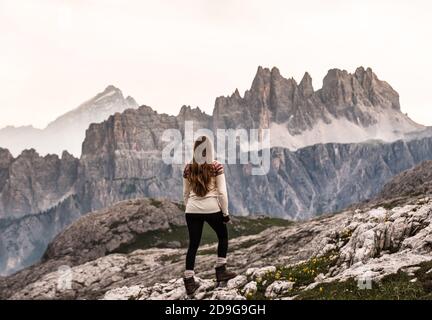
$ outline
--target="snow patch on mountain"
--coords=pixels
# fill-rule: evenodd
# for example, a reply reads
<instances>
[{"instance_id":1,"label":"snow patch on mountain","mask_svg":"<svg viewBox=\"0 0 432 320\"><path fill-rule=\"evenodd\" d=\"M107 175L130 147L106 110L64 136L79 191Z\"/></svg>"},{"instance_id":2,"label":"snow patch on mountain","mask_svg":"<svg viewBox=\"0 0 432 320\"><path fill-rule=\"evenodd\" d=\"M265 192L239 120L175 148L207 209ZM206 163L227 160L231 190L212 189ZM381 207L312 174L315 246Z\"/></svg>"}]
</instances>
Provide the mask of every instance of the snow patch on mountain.
<instances>
[{"instance_id":1,"label":"snow patch on mountain","mask_svg":"<svg viewBox=\"0 0 432 320\"><path fill-rule=\"evenodd\" d=\"M109 91L105 93L96 99L94 101L96 102L101 100L105 98L113 95L117 93L116 92L115 90L111 90L113 91Z\"/></svg>"},{"instance_id":2,"label":"snow patch on mountain","mask_svg":"<svg viewBox=\"0 0 432 320\"><path fill-rule=\"evenodd\" d=\"M326 123L320 119L313 128L304 131L300 134L296 135L292 135L289 130L290 122L280 123L273 122L270 126L270 139L272 147L284 147L293 150L320 143L359 143L371 140L379 140L385 142L392 142L400 139L404 139L406 135L423 129L424 127L416 123L401 113L397 113L386 110L373 112L378 122L366 127L362 126L345 118L341 118L331 117L331 123Z\"/></svg>"}]
</instances>

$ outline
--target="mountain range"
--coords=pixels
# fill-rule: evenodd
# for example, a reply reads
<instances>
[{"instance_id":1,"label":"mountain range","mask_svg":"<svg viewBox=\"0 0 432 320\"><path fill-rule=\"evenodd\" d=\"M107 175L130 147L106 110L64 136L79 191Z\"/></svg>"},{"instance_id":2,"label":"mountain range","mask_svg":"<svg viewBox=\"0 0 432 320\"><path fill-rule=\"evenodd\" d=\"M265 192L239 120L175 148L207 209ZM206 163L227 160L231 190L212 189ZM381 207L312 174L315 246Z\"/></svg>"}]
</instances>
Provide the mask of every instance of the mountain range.
<instances>
[{"instance_id":1,"label":"mountain range","mask_svg":"<svg viewBox=\"0 0 432 320\"><path fill-rule=\"evenodd\" d=\"M124 98L120 91L111 86L87 103L59 120L65 125L56 126L59 130L78 119L86 118L95 105L101 110L125 109L109 116L104 121L90 124L86 130L79 158L64 150L60 156L53 154L41 156L38 149L25 150L15 157L6 148L0 150L0 274L10 274L39 260L49 243L57 234L82 215L92 211L108 207L121 200L145 197L162 198L181 202L181 165L165 164L161 158L161 151L167 143L161 139L165 129L178 129L183 132L186 120L194 121L194 128L242 128L271 129L271 165L269 173L263 176L250 175L250 165L226 164L226 171L231 212L236 215L254 215L261 214L293 220L306 220L325 213L340 211L353 204L371 199L395 175L424 161L432 159L432 135L429 129L414 122L401 112L398 93L369 69L359 68L352 74L338 69L331 69L324 79L322 88L314 91L310 76L306 73L299 85L292 79L284 79L276 68L270 69L259 67L250 89L241 96L237 90L230 96L217 98L212 116L197 108L183 106L177 116L158 113L148 106L136 107L132 98Z\"/></svg>"},{"instance_id":2,"label":"mountain range","mask_svg":"<svg viewBox=\"0 0 432 320\"><path fill-rule=\"evenodd\" d=\"M139 106L131 96L125 98L120 89L110 85L103 92L99 93L94 97L86 101L76 108L64 114L48 124L45 129L39 129L32 126L26 126L18 127L10 126L0 129L0 146L7 149L15 156L19 155L23 150L33 148L43 155L50 154L60 154L65 150L74 155L79 156L81 152L81 145L85 135L85 131L91 123L104 121L108 116L117 112L121 112L128 108L135 108Z\"/></svg>"},{"instance_id":3,"label":"mountain range","mask_svg":"<svg viewBox=\"0 0 432 320\"><path fill-rule=\"evenodd\" d=\"M389 142L404 138L406 133L424 130L425 127L414 122L400 110L399 95L387 82L380 80L370 68L359 67L352 75L345 70L331 69L324 78L322 88L315 91L312 85L312 79L307 72L298 85L293 78L287 79L282 76L277 68L270 69L259 67L250 89L241 97L237 89L230 97L220 97L216 99L213 115L213 121L214 127L231 128L271 128L271 145L288 148L292 150L319 143L353 143L371 140L379 140Z\"/></svg>"},{"instance_id":4,"label":"mountain range","mask_svg":"<svg viewBox=\"0 0 432 320\"><path fill-rule=\"evenodd\" d=\"M210 229L204 229L203 242L197 255L196 276L200 286L193 296L186 297L182 277L187 244L187 231L181 205L164 199L141 198L121 201L112 206L88 214L80 218L52 240L39 263L0 280L0 299L80 299L135 300L158 299L166 300L191 299L226 299L230 300L263 299L432 299L432 265L431 250L432 194L431 183L432 161L427 161L412 169L404 172L392 179L374 199L339 212L306 221L296 222L266 217L233 217L233 223L229 225L230 238L229 267L238 273L237 277L229 281L225 287L216 287L214 280L214 260L217 247L216 237ZM59 279L71 282L66 286L59 286Z\"/></svg>"},{"instance_id":5,"label":"mountain range","mask_svg":"<svg viewBox=\"0 0 432 320\"><path fill-rule=\"evenodd\" d=\"M370 68L358 67L352 75L345 70L331 69L324 78L322 88L315 91L312 85L312 79L307 71L298 85L293 78L285 79L275 67L271 69L259 67L250 89L246 91L242 97L237 89L231 96L220 97L216 99L212 116L206 115L199 110L193 111L195 120L209 128L271 128L271 146L285 147L292 150L319 143L352 143L370 140L380 140L388 142L403 138L408 134L423 131L425 127L414 122L400 110L399 95L387 82L380 80ZM81 146L85 136L85 131L91 123L102 122L115 112L122 112L129 108L135 109L139 106L131 96L124 97L120 89L110 85L104 91L51 122L43 129L38 129L31 126L16 127L10 126L0 129L0 146L8 149L15 157L26 149L33 148L43 155L50 153L60 154L65 150L79 158L81 151ZM182 110L177 118L181 120ZM340 134L340 132L350 132L350 134Z\"/></svg>"}]
</instances>

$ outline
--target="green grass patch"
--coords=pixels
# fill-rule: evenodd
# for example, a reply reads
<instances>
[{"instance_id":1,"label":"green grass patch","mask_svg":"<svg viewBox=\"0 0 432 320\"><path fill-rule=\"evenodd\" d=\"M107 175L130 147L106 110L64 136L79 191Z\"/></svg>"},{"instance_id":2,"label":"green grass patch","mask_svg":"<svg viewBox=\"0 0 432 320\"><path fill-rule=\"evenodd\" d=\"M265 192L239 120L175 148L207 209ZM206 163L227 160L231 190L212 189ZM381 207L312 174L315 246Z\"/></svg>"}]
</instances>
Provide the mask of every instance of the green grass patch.
<instances>
[{"instance_id":1,"label":"green grass patch","mask_svg":"<svg viewBox=\"0 0 432 320\"><path fill-rule=\"evenodd\" d=\"M186 208L184 204L185 203L182 203L178 202L180 203L175 203L180 210L184 212Z\"/></svg>"},{"instance_id":2,"label":"green grass patch","mask_svg":"<svg viewBox=\"0 0 432 320\"><path fill-rule=\"evenodd\" d=\"M370 289L359 287L357 280L352 279L342 282L335 282L322 284L310 290L304 291L299 293L296 299L317 300L432 300L432 292L429 284L432 279L432 273L427 273L432 267L432 261L417 265L421 268L414 273L414 277L402 271L396 273L385 277L379 282L373 282ZM417 282L410 282L416 277Z\"/></svg>"},{"instance_id":3,"label":"green grass patch","mask_svg":"<svg viewBox=\"0 0 432 320\"><path fill-rule=\"evenodd\" d=\"M153 198L150 198L150 204L155 207L158 208L160 208L162 206L162 202Z\"/></svg>"},{"instance_id":4,"label":"green grass patch","mask_svg":"<svg viewBox=\"0 0 432 320\"><path fill-rule=\"evenodd\" d=\"M293 289L286 296L293 296L299 293L303 287L313 283L316 276L322 273L326 274L332 266L334 266L338 257L337 253L332 251L325 255L320 257L314 257L305 262L296 265L288 266L280 266L276 268L276 272L268 273L260 279L256 279L258 291L253 295L247 297L248 299L255 300L259 300L266 299L265 295L265 291L268 286L275 281L282 280L294 282Z\"/></svg>"},{"instance_id":5,"label":"green grass patch","mask_svg":"<svg viewBox=\"0 0 432 320\"><path fill-rule=\"evenodd\" d=\"M378 207L382 207L387 210L390 210L398 206L401 202L400 200L391 200L393 201L385 202L381 203Z\"/></svg>"}]
</instances>

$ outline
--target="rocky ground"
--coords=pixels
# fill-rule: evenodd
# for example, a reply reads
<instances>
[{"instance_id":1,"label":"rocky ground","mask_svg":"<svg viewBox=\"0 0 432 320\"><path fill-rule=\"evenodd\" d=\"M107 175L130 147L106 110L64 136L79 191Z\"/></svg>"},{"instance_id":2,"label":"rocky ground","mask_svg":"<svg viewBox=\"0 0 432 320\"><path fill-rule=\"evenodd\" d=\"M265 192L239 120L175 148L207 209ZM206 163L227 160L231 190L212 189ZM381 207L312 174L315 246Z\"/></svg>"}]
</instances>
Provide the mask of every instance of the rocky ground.
<instances>
[{"instance_id":1,"label":"rocky ground","mask_svg":"<svg viewBox=\"0 0 432 320\"><path fill-rule=\"evenodd\" d=\"M166 282L159 282L151 286L139 285L124 286L111 289L104 294L104 299L255 299L291 299L314 298L343 298L342 294L347 290L345 298L432 298L432 228L430 224L432 217L432 199L424 198L416 203L390 209L381 207L363 211L348 212L323 220L321 224L308 225L316 232L320 230L318 237L309 244L306 244L302 251L308 258L301 260L300 252L280 250L280 257L274 257L274 264L268 265L264 262L255 264L261 266L238 270L241 274L228 282L225 288L216 288L214 280L197 278L201 286L193 297L186 297L181 278L177 277ZM266 253L266 249L257 244L250 247L242 254L236 250L233 258L252 256L254 252ZM272 230L284 239L292 239L288 230L293 229L301 233L305 231L292 226L286 230ZM278 242L269 240L264 247L282 249ZM323 225L331 223L337 225L335 229L319 230Z\"/></svg>"},{"instance_id":2,"label":"rocky ground","mask_svg":"<svg viewBox=\"0 0 432 320\"><path fill-rule=\"evenodd\" d=\"M410 187L395 189L391 182L377 199L339 213L320 217L310 221L282 224L261 219L247 220L235 219L231 228L233 237L230 241L229 267L240 274L222 287L216 287L213 273L216 245L209 240L200 248L197 259L197 279L202 285L193 296L187 297L184 290L181 277L184 266L185 247L181 240L173 244L172 237L180 239L179 232L185 233L185 229L176 229L175 222L181 209L177 205L162 201L146 199L119 203L115 209L91 214L82 218L54 240L41 263L14 275L0 280L0 294L3 299L409 299L432 299L432 199L426 172L431 170L431 162L418 171L414 170L404 174L407 181L415 181L423 193L419 194ZM168 222L150 238L151 229L131 231L141 219L148 225L157 212ZM88 252L82 260L70 258ZM88 221L96 221L92 228L88 228ZM155 243L152 248L143 244L150 242ZM387 196L388 190L395 190L391 196ZM124 205L135 210L123 210ZM393 183L400 182L400 177L396 177ZM252 229L260 223L262 228ZM413 174L417 179L411 180Z\"/></svg>"}]
</instances>

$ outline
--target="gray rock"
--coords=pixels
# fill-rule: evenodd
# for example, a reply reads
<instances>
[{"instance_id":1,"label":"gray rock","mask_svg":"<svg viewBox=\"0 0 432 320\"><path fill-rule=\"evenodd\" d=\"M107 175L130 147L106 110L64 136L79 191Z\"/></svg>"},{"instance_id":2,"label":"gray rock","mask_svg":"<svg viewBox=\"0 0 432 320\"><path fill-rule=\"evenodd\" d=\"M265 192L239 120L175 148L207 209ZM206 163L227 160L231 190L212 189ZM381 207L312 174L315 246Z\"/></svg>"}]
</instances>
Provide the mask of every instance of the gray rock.
<instances>
[{"instance_id":1,"label":"gray rock","mask_svg":"<svg viewBox=\"0 0 432 320\"><path fill-rule=\"evenodd\" d=\"M244 294L246 297L254 295L257 291L257 283L255 281L251 281L244 286L243 290Z\"/></svg>"},{"instance_id":2,"label":"gray rock","mask_svg":"<svg viewBox=\"0 0 432 320\"><path fill-rule=\"evenodd\" d=\"M265 295L268 298L273 298L289 293L289 292L293 287L295 283L290 281L282 281L278 280L280 281L275 281L270 285L266 288Z\"/></svg>"},{"instance_id":3,"label":"gray rock","mask_svg":"<svg viewBox=\"0 0 432 320\"><path fill-rule=\"evenodd\" d=\"M200 287L192 297L185 296L182 278L178 277L183 273L185 249L157 249L137 250L127 254L118 254L112 253L87 262L70 266L71 288L59 289L59 281L61 274L59 266L63 266L74 257L73 251L67 248L76 248L82 240L71 235L79 234L82 218L58 237L60 243L52 245L55 249L40 265L28 268L15 275L0 279L0 291L3 299L202 299L243 299L256 292L257 282L246 282L256 278L264 288L267 297L276 299L289 294L294 284L282 279L272 282L271 276L276 270L276 266L292 266L327 253L326 248L329 244L334 244L335 264L328 273L317 276L314 283L299 290L306 290L314 287L321 283L351 279L362 279L367 275L371 280L378 281L387 275L400 271L413 273L419 263L431 261L430 230L432 218L432 199L414 206L410 204L391 210L365 206L359 211L350 210L337 214L295 224L291 226L271 228L255 235L231 239L232 269L240 275L231 280L225 288L216 288L213 278L214 256L210 255L199 256L196 270ZM108 212L95 214L94 221L106 221L112 218L122 220L124 216ZM405 213L395 221L377 220L377 215L389 217L399 211ZM244 245L252 240L255 242L253 246ZM416 228L412 228L414 220L419 224ZM266 275L270 277L269 281L262 281ZM97 233L93 232L95 239L99 238ZM348 241L337 241L342 237ZM121 228L122 232L127 232L126 228ZM345 233L350 229L353 233ZM71 234L70 241L60 239L68 239Z\"/></svg>"},{"instance_id":4,"label":"gray rock","mask_svg":"<svg viewBox=\"0 0 432 320\"><path fill-rule=\"evenodd\" d=\"M227 288L230 289L240 288L244 286L247 282L247 277L244 275L238 275L238 276L234 278L229 280L227 283Z\"/></svg>"},{"instance_id":5,"label":"gray rock","mask_svg":"<svg viewBox=\"0 0 432 320\"><path fill-rule=\"evenodd\" d=\"M276 267L274 266L265 266L267 267L258 268L253 271L251 275L251 278L255 280L260 279L261 279L266 275L277 272L276 271Z\"/></svg>"},{"instance_id":6,"label":"gray rock","mask_svg":"<svg viewBox=\"0 0 432 320\"><path fill-rule=\"evenodd\" d=\"M0 190L1 194L0 201L0 219L13 219L20 218L26 215L35 214L46 211L61 203L66 198L74 193L74 185L77 178L79 161L66 151L59 157L53 154L42 157L33 149L23 151L17 158L13 159L7 150L1 149L0 154Z\"/></svg>"}]
</instances>

